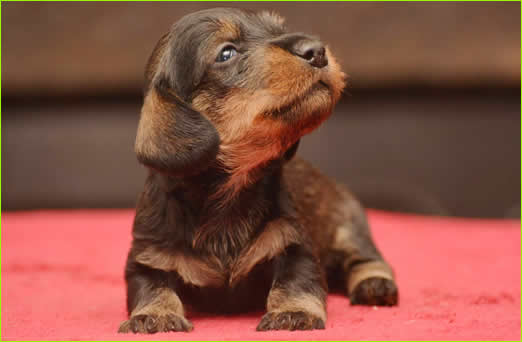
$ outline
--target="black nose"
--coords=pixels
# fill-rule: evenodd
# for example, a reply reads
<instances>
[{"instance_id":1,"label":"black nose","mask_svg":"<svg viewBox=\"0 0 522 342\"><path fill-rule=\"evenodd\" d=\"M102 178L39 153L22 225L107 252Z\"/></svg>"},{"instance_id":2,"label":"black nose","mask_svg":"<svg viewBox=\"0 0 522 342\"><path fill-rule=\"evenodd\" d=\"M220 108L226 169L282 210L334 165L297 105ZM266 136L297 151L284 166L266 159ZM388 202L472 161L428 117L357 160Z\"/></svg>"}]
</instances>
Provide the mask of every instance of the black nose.
<instances>
[{"instance_id":1,"label":"black nose","mask_svg":"<svg viewBox=\"0 0 522 342\"><path fill-rule=\"evenodd\" d=\"M304 34L289 34L280 37L271 43L284 49L308 62L312 66L318 68L322 68L328 65L328 61L325 52L325 48L321 41Z\"/></svg>"},{"instance_id":2,"label":"black nose","mask_svg":"<svg viewBox=\"0 0 522 342\"><path fill-rule=\"evenodd\" d=\"M300 57L305 60L313 66L317 68L322 68L328 65L328 61L325 52L325 47L321 42L317 40L304 39L298 41L290 47L290 51L295 55Z\"/></svg>"}]
</instances>

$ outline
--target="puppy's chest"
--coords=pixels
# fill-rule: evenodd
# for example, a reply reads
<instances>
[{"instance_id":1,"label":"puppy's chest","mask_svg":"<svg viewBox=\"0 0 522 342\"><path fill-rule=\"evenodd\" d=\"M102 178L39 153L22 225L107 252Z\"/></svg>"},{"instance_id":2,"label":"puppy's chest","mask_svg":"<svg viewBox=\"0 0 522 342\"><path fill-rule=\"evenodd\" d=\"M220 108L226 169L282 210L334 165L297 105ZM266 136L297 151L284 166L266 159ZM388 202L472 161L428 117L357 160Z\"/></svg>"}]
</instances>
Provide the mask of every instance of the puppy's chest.
<instances>
[{"instance_id":1,"label":"puppy's chest","mask_svg":"<svg viewBox=\"0 0 522 342\"><path fill-rule=\"evenodd\" d=\"M224 250L220 250L218 254L211 253L207 250L195 249L179 249L169 250L152 246L150 246L136 256L136 261L149 267L167 272L175 273L185 284L202 288L207 287L215 288L230 287L234 286L237 282L246 276L249 270L245 270L243 265L245 261L256 262L240 251L227 254Z\"/></svg>"},{"instance_id":2,"label":"puppy's chest","mask_svg":"<svg viewBox=\"0 0 522 342\"><path fill-rule=\"evenodd\" d=\"M255 225L248 226L244 221L240 226L228 226L229 229L217 230L197 240L192 240L192 245L178 248L163 248L150 244L135 256L136 261L149 267L177 274L185 284L201 288L234 288L246 279L254 269L284 252L286 246L300 242L299 233L282 218L274 218L254 229ZM251 231L244 227L251 227Z\"/></svg>"},{"instance_id":3,"label":"puppy's chest","mask_svg":"<svg viewBox=\"0 0 522 342\"><path fill-rule=\"evenodd\" d=\"M250 269L245 269L245 263L256 265L259 261L248 255L248 250L255 244L254 227L248 227L244 222L234 223L223 221L218 223L214 222L211 227L205 226L197 227L189 240L176 246L166 244L170 247L155 245L149 245L136 255L136 261L152 268L175 273L187 284L192 286L217 288L234 286L238 281L245 277Z\"/></svg>"}]
</instances>

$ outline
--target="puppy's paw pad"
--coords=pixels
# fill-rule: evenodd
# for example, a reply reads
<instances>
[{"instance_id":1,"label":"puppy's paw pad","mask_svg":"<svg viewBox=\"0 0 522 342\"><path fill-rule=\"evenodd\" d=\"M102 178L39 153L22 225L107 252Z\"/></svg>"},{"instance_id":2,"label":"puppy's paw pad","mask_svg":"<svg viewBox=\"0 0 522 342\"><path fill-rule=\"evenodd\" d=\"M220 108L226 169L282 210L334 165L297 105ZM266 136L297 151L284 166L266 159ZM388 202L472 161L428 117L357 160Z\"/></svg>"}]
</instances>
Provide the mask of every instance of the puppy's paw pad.
<instances>
[{"instance_id":1,"label":"puppy's paw pad","mask_svg":"<svg viewBox=\"0 0 522 342\"><path fill-rule=\"evenodd\" d=\"M350 295L350 301L352 305L368 305L389 306L398 305L398 290L396 285L393 280L376 277L372 277L361 281Z\"/></svg>"},{"instance_id":2,"label":"puppy's paw pad","mask_svg":"<svg viewBox=\"0 0 522 342\"><path fill-rule=\"evenodd\" d=\"M118 331L120 333L146 333L150 334L158 332L167 332L171 331L182 332L190 332L193 328L193 324L184 317L174 314L169 314L165 315L140 315L132 316L129 320L122 322Z\"/></svg>"},{"instance_id":3,"label":"puppy's paw pad","mask_svg":"<svg viewBox=\"0 0 522 342\"><path fill-rule=\"evenodd\" d=\"M278 330L302 330L323 329L325 328L325 324L323 320L308 313L301 311L295 312L269 312L264 315L256 329L257 331Z\"/></svg>"}]
</instances>

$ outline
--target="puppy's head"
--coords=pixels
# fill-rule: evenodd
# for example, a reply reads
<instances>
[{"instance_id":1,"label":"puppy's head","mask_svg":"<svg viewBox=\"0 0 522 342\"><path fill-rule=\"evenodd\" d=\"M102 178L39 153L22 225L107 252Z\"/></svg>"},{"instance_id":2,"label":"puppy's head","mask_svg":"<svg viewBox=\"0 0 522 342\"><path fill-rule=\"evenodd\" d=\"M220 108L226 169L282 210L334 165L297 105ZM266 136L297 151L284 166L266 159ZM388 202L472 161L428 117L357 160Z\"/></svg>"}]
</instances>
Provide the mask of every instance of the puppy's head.
<instances>
[{"instance_id":1,"label":"puppy's head","mask_svg":"<svg viewBox=\"0 0 522 342\"><path fill-rule=\"evenodd\" d=\"M257 14L234 9L211 9L187 15L173 25L171 29L158 43L149 61L146 72L147 84L144 104L137 135L136 150L139 160L149 167L179 175L198 171L215 161L232 175L229 186L237 187L249 182L251 171L274 159L279 158L304 135L315 128L328 117L344 86L344 75L327 46L316 38L300 33L287 33L281 17L265 12Z\"/></svg>"}]
</instances>

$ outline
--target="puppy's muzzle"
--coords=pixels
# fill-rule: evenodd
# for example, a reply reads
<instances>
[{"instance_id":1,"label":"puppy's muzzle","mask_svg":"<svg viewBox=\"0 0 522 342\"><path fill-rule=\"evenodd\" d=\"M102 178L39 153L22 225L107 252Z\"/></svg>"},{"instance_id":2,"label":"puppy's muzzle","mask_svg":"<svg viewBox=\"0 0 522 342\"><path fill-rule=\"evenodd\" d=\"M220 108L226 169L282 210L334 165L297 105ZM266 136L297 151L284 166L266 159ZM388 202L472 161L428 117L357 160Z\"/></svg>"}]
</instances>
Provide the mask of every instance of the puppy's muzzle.
<instances>
[{"instance_id":1,"label":"puppy's muzzle","mask_svg":"<svg viewBox=\"0 0 522 342\"><path fill-rule=\"evenodd\" d=\"M319 40L315 38L300 34L293 34L291 35L284 35L272 43L286 50L294 55L299 57L309 63L313 67L318 68L322 68L328 65L328 60L326 56L324 44Z\"/></svg>"}]
</instances>

